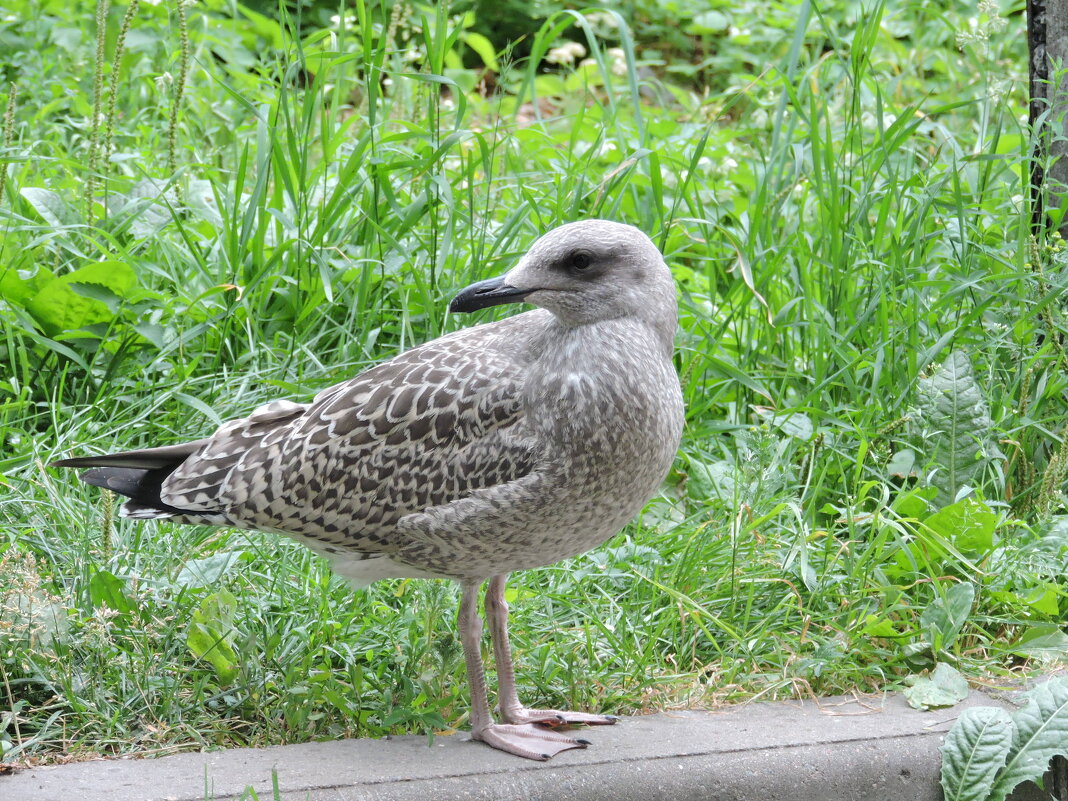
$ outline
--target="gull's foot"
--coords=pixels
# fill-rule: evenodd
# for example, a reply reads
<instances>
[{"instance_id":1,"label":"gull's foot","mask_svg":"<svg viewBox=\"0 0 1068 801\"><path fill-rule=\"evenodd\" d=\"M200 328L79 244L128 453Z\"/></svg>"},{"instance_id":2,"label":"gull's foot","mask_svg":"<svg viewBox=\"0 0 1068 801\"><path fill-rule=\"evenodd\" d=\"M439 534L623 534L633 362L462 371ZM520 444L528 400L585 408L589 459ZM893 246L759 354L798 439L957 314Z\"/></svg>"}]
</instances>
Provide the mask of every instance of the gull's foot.
<instances>
[{"instance_id":1,"label":"gull's foot","mask_svg":"<svg viewBox=\"0 0 1068 801\"><path fill-rule=\"evenodd\" d=\"M574 725L609 725L614 724L619 720L618 716L555 710L529 709L524 706L517 709L501 710L501 718L511 724L521 724L534 723L553 728Z\"/></svg>"},{"instance_id":2,"label":"gull's foot","mask_svg":"<svg viewBox=\"0 0 1068 801\"><path fill-rule=\"evenodd\" d=\"M492 724L477 732L472 732L472 739L479 740L494 748L525 758L541 761L547 760L559 752L575 748L585 748L590 744L588 740L570 737L539 725L529 724Z\"/></svg>"}]
</instances>

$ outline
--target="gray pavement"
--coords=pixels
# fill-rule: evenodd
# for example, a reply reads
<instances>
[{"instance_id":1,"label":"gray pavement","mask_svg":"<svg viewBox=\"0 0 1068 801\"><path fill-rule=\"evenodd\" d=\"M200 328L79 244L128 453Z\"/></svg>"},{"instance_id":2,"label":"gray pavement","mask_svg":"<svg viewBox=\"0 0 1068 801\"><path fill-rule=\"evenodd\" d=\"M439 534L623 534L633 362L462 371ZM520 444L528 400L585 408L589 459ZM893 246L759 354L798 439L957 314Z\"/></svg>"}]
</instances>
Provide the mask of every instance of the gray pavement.
<instances>
[{"instance_id":1,"label":"gray pavement","mask_svg":"<svg viewBox=\"0 0 1068 801\"><path fill-rule=\"evenodd\" d=\"M715 711L684 711L623 719L617 726L590 728L583 735L594 742L588 749L563 752L545 764L523 760L466 740L465 734L436 738L429 748L426 737L410 736L379 740L353 740L178 755L157 759L113 759L25 770L0 778L0 801L227 801L243 799L294 801L421 801L436 800L611 801L739 801L777 799L796 801L935 801L942 798L938 783L941 739L962 709L973 705L1009 703L976 692L955 708L918 713L896 695L863 699L832 698L802 702L756 703ZM1051 798L1033 786L1012 796L1014 801Z\"/></svg>"}]
</instances>

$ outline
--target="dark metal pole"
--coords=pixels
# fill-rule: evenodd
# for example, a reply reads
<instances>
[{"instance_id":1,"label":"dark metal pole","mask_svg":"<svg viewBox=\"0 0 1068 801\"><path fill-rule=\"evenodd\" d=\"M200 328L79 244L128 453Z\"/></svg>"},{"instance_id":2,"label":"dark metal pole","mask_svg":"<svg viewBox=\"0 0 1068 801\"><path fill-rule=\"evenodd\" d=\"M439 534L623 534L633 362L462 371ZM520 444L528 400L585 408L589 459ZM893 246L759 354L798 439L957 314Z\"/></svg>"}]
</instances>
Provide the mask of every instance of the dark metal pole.
<instances>
[{"instance_id":1,"label":"dark metal pole","mask_svg":"<svg viewBox=\"0 0 1068 801\"><path fill-rule=\"evenodd\" d=\"M1032 226L1036 235L1047 227L1045 215L1047 207L1060 208L1068 201L1068 101L1068 74L1063 71L1068 65L1068 0L1027 0L1027 28L1029 51L1029 81L1030 87L1029 120L1036 139L1036 150L1031 172ZM1068 214L1061 228L1062 234L1068 236ZM1054 66L1061 66L1061 74L1054 74Z\"/></svg>"},{"instance_id":2,"label":"dark metal pole","mask_svg":"<svg viewBox=\"0 0 1068 801\"><path fill-rule=\"evenodd\" d=\"M1040 133L1036 127L1046 105L1046 89L1048 77L1048 62L1046 44L1046 0L1027 0L1027 29L1029 64L1029 126L1034 133L1037 146L1031 165L1030 190L1032 209L1032 233L1038 237L1044 226L1044 194L1043 190L1044 172L1041 156L1045 141L1045 129Z\"/></svg>"}]
</instances>

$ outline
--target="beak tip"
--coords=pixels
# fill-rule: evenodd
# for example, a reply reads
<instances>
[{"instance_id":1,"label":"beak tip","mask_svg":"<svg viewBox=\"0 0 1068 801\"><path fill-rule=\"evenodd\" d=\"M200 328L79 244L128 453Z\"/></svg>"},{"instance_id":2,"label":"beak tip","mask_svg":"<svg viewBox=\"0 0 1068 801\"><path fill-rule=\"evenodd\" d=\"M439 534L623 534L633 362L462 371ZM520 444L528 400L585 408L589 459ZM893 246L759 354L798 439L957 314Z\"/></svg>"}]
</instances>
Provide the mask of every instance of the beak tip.
<instances>
[{"instance_id":1,"label":"beak tip","mask_svg":"<svg viewBox=\"0 0 1068 801\"><path fill-rule=\"evenodd\" d=\"M498 305L521 302L530 294L531 290L524 290L513 287L505 283L503 277L498 277L475 283L460 291L450 302L448 308L451 313L462 313L471 312Z\"/></svg>"}]
</instances>

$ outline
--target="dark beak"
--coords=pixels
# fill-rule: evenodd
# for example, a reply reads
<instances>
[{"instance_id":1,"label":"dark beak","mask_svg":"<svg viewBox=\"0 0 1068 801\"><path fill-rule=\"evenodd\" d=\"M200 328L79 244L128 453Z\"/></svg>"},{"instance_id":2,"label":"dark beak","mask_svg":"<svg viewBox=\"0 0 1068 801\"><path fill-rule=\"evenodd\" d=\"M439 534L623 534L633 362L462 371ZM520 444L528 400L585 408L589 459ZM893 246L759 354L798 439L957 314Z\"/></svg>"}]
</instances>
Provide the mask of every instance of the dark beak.
<instances>
[{"instance_id":1,"label":"dark beak","mask_svg":"<svg viewBox=\"0 0 1068 801\"><path fill-rule=\"evenodd\" d=\"M470 312L497 305L521 302L534 290L526 290L517 288L504 283L503 277L497 277L475 283L467 287L454 297L449 306L449 312Z\"/></svg>"}]
</instances>

